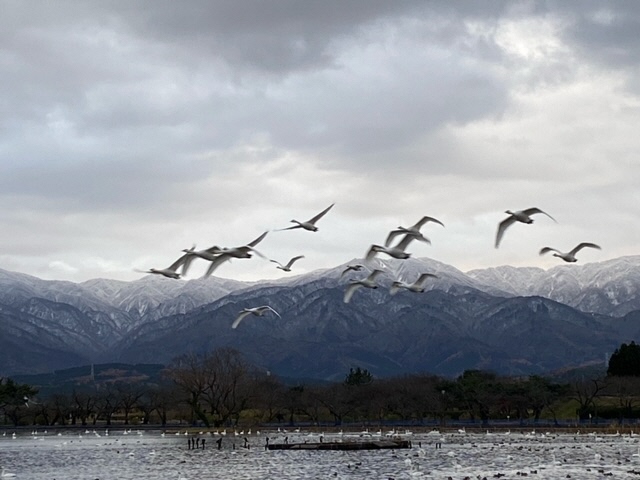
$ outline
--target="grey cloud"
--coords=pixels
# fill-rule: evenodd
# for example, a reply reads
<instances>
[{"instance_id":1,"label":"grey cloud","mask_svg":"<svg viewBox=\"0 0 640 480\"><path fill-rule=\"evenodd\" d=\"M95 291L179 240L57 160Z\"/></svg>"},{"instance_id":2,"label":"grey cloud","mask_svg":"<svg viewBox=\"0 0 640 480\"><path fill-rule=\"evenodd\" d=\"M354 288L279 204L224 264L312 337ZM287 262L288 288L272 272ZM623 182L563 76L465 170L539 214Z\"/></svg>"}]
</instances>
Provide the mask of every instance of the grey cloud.
<instances>
[{"instance_id":1,"label":"grey cloud","mask_svg":"<svg viewBox=\"0 0 640 480\"><path fill-rule=\"evenodd\" d=\"M566 20L566 27L563 31L563 38L579 52L582 58L603 65L615 68L636 68L640 58L640 37L638 33L640 29L640 3L632 0L624 0L613 2L602 2L593 0L581 2L578 9L576 4L568 2L550 2L543 13L557 15Z\"/></svg>"}]
</instances>

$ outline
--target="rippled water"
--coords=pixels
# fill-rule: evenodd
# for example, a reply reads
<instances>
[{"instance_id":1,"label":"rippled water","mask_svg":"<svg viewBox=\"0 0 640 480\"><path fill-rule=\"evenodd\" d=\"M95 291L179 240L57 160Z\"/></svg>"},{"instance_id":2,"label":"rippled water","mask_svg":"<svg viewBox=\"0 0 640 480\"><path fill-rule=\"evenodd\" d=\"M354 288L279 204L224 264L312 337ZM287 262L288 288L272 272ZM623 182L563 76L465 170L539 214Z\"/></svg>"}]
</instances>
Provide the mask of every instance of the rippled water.
<instances>
[{"instance_id":1,"label":"rippled water","mask_svg":"<svg viewBox=\"0 0 640 480\"><path fill-rule=\"evenodd\" d=\"M265 439L269 435L271 443L283 442L285 434L290 442L318 441L319 433L269 432L240 436L226 435L223 439L221 451L216 448L215 440L221 436L202 435L207 439L207 449L188 450L186 436L158 432L113 430L106 436L104 430L75 433L36 432L13 435L10 429L0 439L0 464L18 479L35 480L188 479L392 479L423 478L445 479L486 478L520 479L524 476L542 479L566 479L640 478L640 437L630 435L558 434L532 432L483 434L430 432L422 434L404 432L401 438L413 441L412 449L363 451L269 451L264 449ZM324 441L353 441L376 437L375 433L354 432L349 434L324 434ZM245 436L251 448L243 448ZM442 442L442 448L435 448L436 442Z\"/></svg>"}]
</instances>

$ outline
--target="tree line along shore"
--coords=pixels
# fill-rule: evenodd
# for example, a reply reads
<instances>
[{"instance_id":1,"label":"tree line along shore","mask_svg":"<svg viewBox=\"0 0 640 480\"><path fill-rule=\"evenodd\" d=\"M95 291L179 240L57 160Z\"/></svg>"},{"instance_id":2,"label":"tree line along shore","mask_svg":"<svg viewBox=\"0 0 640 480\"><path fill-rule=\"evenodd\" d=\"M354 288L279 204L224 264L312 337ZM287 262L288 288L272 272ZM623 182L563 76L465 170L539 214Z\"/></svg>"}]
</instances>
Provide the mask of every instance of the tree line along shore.
<instances>
[{"instance_id":1,"label":"tree line along shore","mask_svg":"<svg viewBox=\"0 0 640 480\"><path fill-rule=\"evenodd\" d=\"M633 342L621 345L611 356L606 373L579 373L563 381L538 375L511 377L480 370L467 370L454 379L424 373L378 379L363 367L351 368L342 380L331 382L306 382L288 383L269 372L248 363L240 352L228 347L201 354L187 354L176 358L154 377L142 375L106 377L92 374L58 386L31 385L8 378L0 378L0 425L8 427L50 426L60 428L89 427L120 428L129 427L187 431L191 428L210 432L260 426L270 429L300 427L307 429L346 429L357 431L373 426L392 428L410 426L412 430L465 428L471 431L492 431L540 428L571 432L593 430L633 434L640 417L640 348Z\"/></svg>"}]
</instances>

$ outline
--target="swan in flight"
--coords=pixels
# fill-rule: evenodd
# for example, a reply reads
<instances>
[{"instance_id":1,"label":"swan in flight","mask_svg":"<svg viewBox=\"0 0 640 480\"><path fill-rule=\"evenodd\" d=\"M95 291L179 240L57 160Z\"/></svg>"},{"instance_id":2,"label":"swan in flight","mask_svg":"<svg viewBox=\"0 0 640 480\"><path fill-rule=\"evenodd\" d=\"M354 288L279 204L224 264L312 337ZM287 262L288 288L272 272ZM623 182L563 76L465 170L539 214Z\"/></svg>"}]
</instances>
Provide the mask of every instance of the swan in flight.
<instances>
[{"instance_id":1,"label":"swan in flight","mask_svg":"<svg viewBox=\"0 0 640 480\"><path fill-rule=\"evenodd\" d=\"M556 252L552 255L560 258L566 262L573 263L577 261L576 255L578 251L586 247L593 248L601 250L600 246L596 244L587 242L584 242L579 244L574 248L570 251L565 253L558 250L554 248L549 247L545 247L540 250L539 254L542 255L551 251Z\"/></svg>"},{"instance_id":2,"label":"swan in flight","mask_svg":"<svg viewBox=\"0 0 640 480\"><path fill-rule=\"evenodd\" d=\"M390 294L393 295L397 293L401 289L405 289L409 291L417 293L421 293L425 291L424 284L428 278L437 278L437 275L429 273L422 273L415 282L411 284L400 281L394 281L390 288Z\"/></svg>"},{"instance_id":3,"label":"swan in flight","mask_svg":"<svg viewBox=\"0 0 640 480\"><path fill-rule=\"evenodd\" d=\"M211 275L219 265L232 258L240 258L245 259L252 258L252 252L263 258L267 258L264 255L257 251L254 247L264 239L268 232L266 231L251 242L243 246L230 248L221 248L217 246L210 247L207 251L210 254L214 255L214 259L211 262L204 276L205 278Z\"/></svg>"},{"instance_id":4,"label":"swan in flight","mask_svg":"<svg viewBox=\"0 0 640 480\"><path fill-rule=\"evenodd\" d=\"M504 211L510 216L499 223L495 243L495 248L499 248L498 247L506 229L515 222L519 222L527 224L534 223L530 215L539 214L543 214L555 221L555 219L545 212L535 207L513 212L509 210Z\"/></svg>"},{"instance_id":5,"label":"swan in flight","mask_svg":"<svg viewBox=\"0 0 640 480\"><path fill-rule=\"evenodd\" d=\"M347 272L352 271L360 271L364 269L364 266L360 264L352 264L354 265L349 265L345 268L341 274L341 277L345 275Z\"/></svg>"},{"instance_id":6,"label":"swan in flight","mask_svg":"<svg viewBox=\"0 0 640 480\"><path fill-rule=\"evenodd\" d=\"M444 227L444 224L440 221L432 217L427 216L423 216L417 223L412 226L408 228L400 226L396 230L392 230L389 234L384 245L388 247L396 236L402 234L411 235L415 237L416 239L430 244L431 243L429 239L423 236L420 230L424 224L428 222L432 222L440 224Z\"/></svg>"},{"instance_id":7,"label":"swan in flight","mask_svg":"<svg viewBox=\"0 0 640 480\"><path fill-rule=\"evenodd\" d=\"M243 319L249 315L262 316L265 314L263 313L270 311L274 313L280 318L281 318L277 311L267 305L251 308L245 308L241 310L239 314L234 321L231 326L232 329L235 329L240 323Z\"/></svg>"},{"instance_id":8,"label":"swan in flight","mask_svg":"<svg viewBox=\"0 0 640 480\"><path fill-rule=\"evenodd\" d=\"M189 268L191 264L196 258L200 258L209 261L213 262L218 257L219 253L213 253L220 251L219 247L212 247L208 249L200 250L195 250L196 246L195 243L191 248L182 250L186 255L182 271L182 274L185 275Z\"/></svg>"},{"instance_id":9,"label":"swan in flight","mask_svg":"<svg viewBox=\"0 0 640 480\"><path fill-rule=\"evenodd\" d=\"M141 273L158 274L168 278L176 279L180 279L181 274L177 272L178 268L184 264L187 258L188 254L185 254L179 258L172 264L168 268L160 269L152 268L146 271L136 270ZM185 272L183 268L183 275Z\"/></svg>"},{"instance_id":10,"label":"swan in flight","mask_svg":"<svg viewBox=\"0 0 640 480\"><path fill-rule=\"evenodd\" d=\"M412 254L405 252L406 247L416 238L415 236L410 234L406 234L402 240L397 245L390 247L383 246L372 244L370 248L367 252L365 258L368 262L369 261L374 258L377 253L384 253L394 258L399 259L408 259Z\"/></svg>"},{"instance_id":11,"label":"swan in flight","mask_svg":"<svg viewBox=\"0 0 640 480\"><path fill-rule=\"evenodd\" d=\"M296 225L287 228L281 229L281 231L301 228L310 231L315 232L319 229L314 224L323 217L335 204L334 203L312 218L307 221L303 222L294 219L290 221Z\"/></svg>"},{"instance_id":12,"label":"swan in flight","mask_svg":"<svg viewBox=\"0 0 640 480\"><path fill-rule=\"evenodd\" d=\"M281 263L276 260L270 260L271 262L276 263L279 265L275 268L277 268L282 270L286 272L290 272L291 271L291 267L293 263L300 259L305 258L303 255L292 257L286 265L281 264Z\"/></svg>"},{"instance_id":13,"label":"swan in flight","mask_svg":"<svg viewBox=\"0 0 640 480\"><path fill-rule=\"evenodd\" d=\"M352 280L349 286L346 288L343 300L345 304L349 302L355 291L362 287L374 289L377 288L377 284L375 282L376 278L384 271L378 269L374 269L366 279L362 280Z\"/></svg>"}]
</instances>

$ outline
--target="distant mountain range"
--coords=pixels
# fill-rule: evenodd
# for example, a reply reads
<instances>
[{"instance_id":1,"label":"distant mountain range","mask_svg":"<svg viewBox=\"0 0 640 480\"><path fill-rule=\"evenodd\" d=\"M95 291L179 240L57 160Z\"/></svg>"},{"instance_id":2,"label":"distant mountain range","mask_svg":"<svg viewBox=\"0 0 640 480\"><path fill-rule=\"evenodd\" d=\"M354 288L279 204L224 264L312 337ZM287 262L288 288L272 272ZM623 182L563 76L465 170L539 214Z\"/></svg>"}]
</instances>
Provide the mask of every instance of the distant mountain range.
<instances>
[{"instance_id":1,"label":"distant mountain range","mask_svg":"<svg viewBox=\"0 0 640 480\"><path fill-rule=\"evenodd\" d=\"M581 265L561 265L551 269L501 267L464 272L429 258L376 262L384 270L378 290L358 289L348 305L341 301L349 279L364 278L368 272L351 272L341 277L345 265L278 280L248 283L213 277L182 282L149 275L133 282L98 279L80 283L42 280L28 275L0 270L0 375L40 373L92 363L167 363L182 353L207 351L224 345L239 349L257 366L287 377L342 379L350 367L359 366L381 376L425 371L450 376L474 367L511 375L541 373L567 367L603 363L622 342L640 341L640 256L628 256L604 262ZM439 278L428 280L425 293L400 292L391 296L388 287L397 277L411 283L422 272L435 273ZM236 330L229 328L239 309L269 304L283 316L247 317Z\"/></svg>"}]
</instances>

